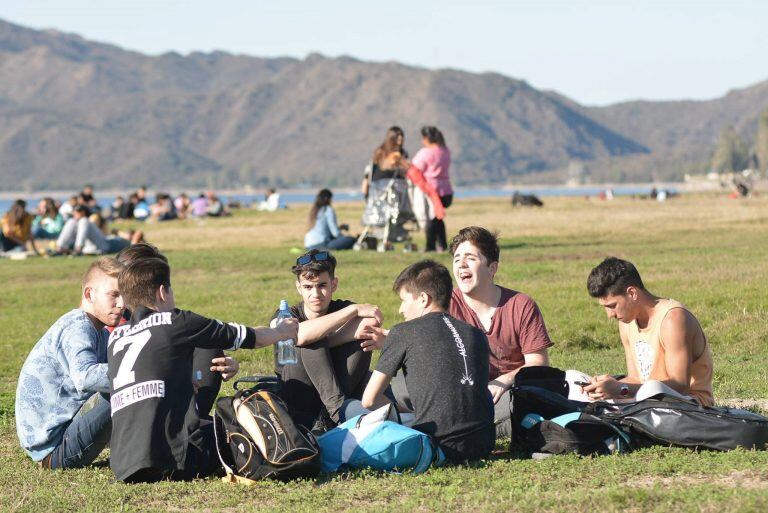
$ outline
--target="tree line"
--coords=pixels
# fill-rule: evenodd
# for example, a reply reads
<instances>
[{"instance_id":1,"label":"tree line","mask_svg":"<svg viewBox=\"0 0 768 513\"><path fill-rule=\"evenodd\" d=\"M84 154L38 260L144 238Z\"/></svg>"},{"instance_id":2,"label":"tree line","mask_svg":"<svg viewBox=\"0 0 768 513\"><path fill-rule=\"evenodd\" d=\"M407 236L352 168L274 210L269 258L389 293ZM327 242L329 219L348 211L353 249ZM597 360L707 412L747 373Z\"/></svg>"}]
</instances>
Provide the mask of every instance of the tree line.
<instances>
[{"instance_id":1,"label":"tree line","mask_svg":"<svg viewBox=\"0 0 768 513\"><path fill-rule=\"evenodd\" d=\"M737 172L747 169L759 170L762 174L768 172L768 107L759 116L756 136L752 147L738 134L733 126L728 126L721 131L714 153L711 164L711 170L718 173Z\"/></svg>"}]
</instances>

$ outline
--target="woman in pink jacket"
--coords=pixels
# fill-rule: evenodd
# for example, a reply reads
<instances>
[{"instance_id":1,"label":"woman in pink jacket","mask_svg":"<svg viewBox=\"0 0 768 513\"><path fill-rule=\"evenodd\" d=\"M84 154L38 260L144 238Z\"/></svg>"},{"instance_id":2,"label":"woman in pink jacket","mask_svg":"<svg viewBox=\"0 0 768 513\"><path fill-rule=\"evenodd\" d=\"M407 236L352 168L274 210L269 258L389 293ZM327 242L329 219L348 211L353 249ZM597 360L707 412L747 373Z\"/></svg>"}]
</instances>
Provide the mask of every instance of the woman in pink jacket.
<instances>
[{"instance_id":1,"label":"woman in pink jacket","mask_svg":"<svg viewBox=\"0 0 768 513\"><path fill-rule=\"evenodd\" d=\"M446 208L451 205L453 197L453 190L450 180L449 171L451 159L450 151L446 145L444 137L440 130L433 126L426 126L421 129L423 146L412 159L412 170L414 166L423 176L427 183L433 187L440 199L441 206ZM442 216L428 219L426 226L426 251L445 251L447 247L446 230Z\"/></svg>"}]
</instances>

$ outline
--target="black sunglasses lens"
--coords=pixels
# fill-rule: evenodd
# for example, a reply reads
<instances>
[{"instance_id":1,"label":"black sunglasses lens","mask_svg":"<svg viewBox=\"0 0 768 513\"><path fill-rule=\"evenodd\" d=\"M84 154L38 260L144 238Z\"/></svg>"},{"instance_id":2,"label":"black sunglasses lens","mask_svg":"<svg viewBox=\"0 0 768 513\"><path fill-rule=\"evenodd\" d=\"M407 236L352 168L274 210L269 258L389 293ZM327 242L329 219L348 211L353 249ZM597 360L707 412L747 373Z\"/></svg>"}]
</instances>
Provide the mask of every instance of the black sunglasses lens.
<instances>
[{"instance_id":1,"label":"black sunglasses lens","mask_svg":"<svg viewBox=\"0 0 768 513\"><path fill-rule=\"evenodd\" d=\"M326 251L321 251L314 254L309 254L300 256L296 261L298 265L306 265L314 261L318 262L328 260L330 257L330 253Z\"/></svg>"}]
</instances>

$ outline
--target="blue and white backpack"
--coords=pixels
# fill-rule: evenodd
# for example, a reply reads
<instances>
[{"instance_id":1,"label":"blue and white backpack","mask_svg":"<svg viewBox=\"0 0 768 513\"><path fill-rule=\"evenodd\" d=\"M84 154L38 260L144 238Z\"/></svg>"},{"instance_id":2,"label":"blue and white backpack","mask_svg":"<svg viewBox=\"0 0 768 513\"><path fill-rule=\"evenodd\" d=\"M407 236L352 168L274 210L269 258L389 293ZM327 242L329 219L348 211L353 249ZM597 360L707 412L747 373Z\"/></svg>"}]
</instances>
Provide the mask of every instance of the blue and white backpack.
<instances>
[{"instance_id":1,"label":"blue and white backpack","mask_svg":"<svg viewBox=\"0 0 768 513\"><path fill-rule=\"evenodd\" d=\"M318 442L321 448L322 472L333 472L342 467L353 468L371 468L385 471L408 470L415 474L425 472L431 465L438 466L446 460L443 452L428 435L389 419L400 419L393 405L387 405L370 413L354 417L319 437Z\"/></svg>"}]
</instances>

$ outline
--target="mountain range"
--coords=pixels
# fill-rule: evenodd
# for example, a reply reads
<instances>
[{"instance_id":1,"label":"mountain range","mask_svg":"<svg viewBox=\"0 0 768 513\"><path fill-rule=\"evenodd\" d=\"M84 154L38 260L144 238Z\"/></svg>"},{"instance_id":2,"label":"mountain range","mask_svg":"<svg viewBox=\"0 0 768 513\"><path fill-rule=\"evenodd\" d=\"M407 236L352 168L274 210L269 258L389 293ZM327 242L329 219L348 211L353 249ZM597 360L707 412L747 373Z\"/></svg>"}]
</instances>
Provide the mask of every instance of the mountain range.
<instances>
[{"instance_id":1,"label":"mountain range","mask_svg":"<svg viewBox=\"0 0 768 513\"><path fill-rule=\"evenodd\" d=\"M406 131L406 147L412 155L420 147L419 126L440 126L453 153L452 178L457 185L562 182L575 161L596 181L676 180L688 172L705 170L722 127L732 125L749 140L754 136L760 111L768 105L768 80L711 101L636 101L601 107L584 106L558 93L536 89L524 81L493 73L478 74L448 69L430 70L392 62L370 63L347 57L262 58L218 52L150 56L52 30L33 30L0 20L0 190L74 189L89 181L98 187L119 188L147 184L154 188L252 187L304 185L349 186L360 182L364 167L389 126L398 124Z\"/></svg>"}]
</instances>

